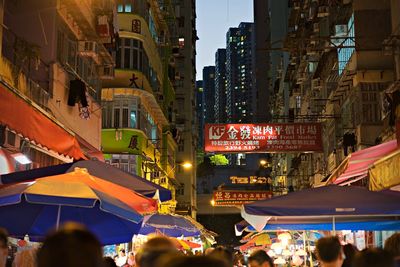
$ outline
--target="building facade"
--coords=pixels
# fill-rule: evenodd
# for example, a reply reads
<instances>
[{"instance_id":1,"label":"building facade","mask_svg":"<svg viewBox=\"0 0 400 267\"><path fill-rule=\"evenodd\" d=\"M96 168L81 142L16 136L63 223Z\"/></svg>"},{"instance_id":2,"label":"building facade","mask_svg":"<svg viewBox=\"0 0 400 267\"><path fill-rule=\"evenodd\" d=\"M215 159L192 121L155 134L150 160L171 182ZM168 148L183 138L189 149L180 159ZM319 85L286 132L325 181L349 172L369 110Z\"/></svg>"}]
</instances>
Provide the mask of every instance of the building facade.
<instances>
[{"instance_id":1,"label":"building facade","mask_svg":"<svg viewBox=\"0 0 400 267\"><path fill-rule=\"evenodd\" d=\"M215 94L216 96L215 85L215 66L207 66L203 68L203 75L204 109L204 122L207 123L214 123L216 122L215 113L216 100Z\"/></svg>"},{"instance_id":2,"label":"building facade","mask_svg":"<svg viewBox=\"0 0 400 267\"><path fill-rule=\"evenodd\" d=\"M176 119L176 127L180 133L180 139L178 143L177 159L177 163L181 164L185 162L196 166L196 148L199 136L197 132L196 117L195 113L196 109L195 77L196 77L195 63L197 34L196 31L196 12L194 0L174 0L175 12L178 22L178 27L179 49L177 50L176 65L176 73L179 78L176 88L176 104L175 108L177 112ZM195 218L196 214L196 168L190 168L184 169L180 164L177 170L177 178L181 185L178 191L177 198L178 202L177 213L186 214Z\"/></svg>"},{"instance_id":3,"label":"building facade","mask_svg":"<svg viewBox=\"0 0 400 267\"><path fill-rule=\"evenodd\" d=\"M276 169L276 176L287 182L284 187L290 191L325 183L328 176L335 172L346 157L353 152L394 138L394 126L386 122L382 107L382 95L395 79L393 68L393 55L384 55L383 44L391 35L391 1L376 2L372 1L346 1L340 4L329 2L309 2L305 5L295 0L289 1L290 13L287 21L288 31L283 43L283 49L289 53L289 63L285 70L277 90L274 94L275 100L273 119L290 122L322 122L324 153L306 153L292 154L279 160L281 168Z\"/></svg>"},{"instance_id":4,"label":"building facade","mask_svg":"<svg viewBox=\"0 0 400 267\"><path fill-rule=\"evenodd\" d=\"M204 91L203 82L201 79L200 81L196 81L196 116L197 120L199 137L198 142L198 150L203 150L204 142L204 114L205 110L204 103Z\"/></svg>"},{"instance_id":5,"label":"building facade","mask_svg":"<svg viewBox=\"0 0 400 267\"><path fill-rule=\"evenodd\" d=\"M176 206L175 189L177 183L175 179L177 145L172 125L174 117L173 112L175 97L175 91L172 83L174 76L170 71L174 65L172 52L174 21L169 12L172 10L172 5L166 1L163 6L157 1L141 1L117 1L118 38L112 50L115 63L115 78L104 83L101 95L102 105L102 146L106 162L125 171L161 185L172 191L173 200L161 203L160 212L173 212Z\"/></svg>"},{"instance_id":6,"label":"building facade","mask_svg":"<svg viewBox=\"0 0 400 267\"><path fill-rule=\"evenodd\" d=\"M226 107L227 99L227 91L226 56L226 49L221 48L216 50L215 57L215 110L214 108L215 116L215 123L223 123L227 122L227 105Z\"/></svg>"},{"instance_id":7,"label":"building facade","mask_svg":"<svg viewBox=\"0 0 400 267\"><path fill-rule=\"evenodd\" d=\"M0 118L0 144L3 164L0 169L1 173L53 165L80 159L96 157L102 161L101 146L101 106L99 95L103 79L114 77L112 71L113 60L105 47L113 43L113 11L114 5L112 1L75 1L71 0L65 1L48 0L27 2L3 1L0 19L5 27L1 27L0 98L2 108ZM8 160L8 164L4 165L4 155Z\"/></svg>"},{"instance_id":8,"label":"building facade","mask_svg":"<svg viewBox=\"0 0 400 267\"><path fill-rule=\"evenodd\" d=\"M254 76L255 61L254 52L254 37L254 24L242 22L238 28L230 28L227 33L226 63L227 81L227 110L228 122L234 122L238 123L251 122L254 117L256 109L256 94Z\"/></svg>"}]
</instances>

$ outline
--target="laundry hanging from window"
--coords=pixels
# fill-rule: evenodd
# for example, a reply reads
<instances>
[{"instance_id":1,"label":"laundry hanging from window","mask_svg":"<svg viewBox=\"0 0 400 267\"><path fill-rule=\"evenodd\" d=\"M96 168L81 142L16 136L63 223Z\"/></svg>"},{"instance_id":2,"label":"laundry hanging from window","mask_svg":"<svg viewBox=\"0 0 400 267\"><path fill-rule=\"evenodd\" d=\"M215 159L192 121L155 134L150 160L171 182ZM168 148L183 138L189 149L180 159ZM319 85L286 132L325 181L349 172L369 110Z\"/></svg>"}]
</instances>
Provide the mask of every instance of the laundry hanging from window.
<instances>
[{"instance_id":1,"label":"laundry hanging from window","mask_svg":"<svg viewBox=\"0 0 400 267\"><path fill-rule=\"evenodd\" d=\"M86 96L86 86L84 82L79 79L75 79L70 81L70 87L68 101L68 105L70 106L74 106L77 102L81 103L82 108L83 107L87 107L88 106L88 102Z\"/></svg>"}]
</instances>

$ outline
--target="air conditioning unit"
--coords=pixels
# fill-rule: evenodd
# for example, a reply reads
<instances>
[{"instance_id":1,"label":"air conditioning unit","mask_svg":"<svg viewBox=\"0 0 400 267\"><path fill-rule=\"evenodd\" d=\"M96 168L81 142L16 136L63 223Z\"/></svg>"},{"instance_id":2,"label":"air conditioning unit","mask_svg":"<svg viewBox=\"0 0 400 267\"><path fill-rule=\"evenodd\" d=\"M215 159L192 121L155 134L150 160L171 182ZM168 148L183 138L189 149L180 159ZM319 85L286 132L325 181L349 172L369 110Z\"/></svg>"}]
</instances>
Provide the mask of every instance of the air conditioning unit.
<instances>
[{"instance_id":1,"label":"air conditioning unit","mask_svg":"<svg viewBox=\"0 0 400 267\"><path fill-rule=\"evenodd\" d=\"M335 25L335 36L338 37L344 37L348 35L348 26L345 24L341 24L343 25Z\"/></svg>"},{"instance_id":2,"label":"air conditioning unit","mask_svg":"<svg viewBox=\"0 0 400 267\"><path fill-rule=\"evenodd\" d=\"M175 66L176 62L175 58L173 57L171 57L169 61L169 63L171 66Z\"/></svg>"},{"instance_id":3,"label":"air conditioning unit","mask_svg":"<svg viewBox=\"0 0 400 267\"><path fill-rule=\"evenodd\" d=\"M329 7L327 6L320 6L318 9L318 13L319 14L316 16L320 18L329 16Z\"/></svg>"},{"instance_id":4,"label":"air conditioning unit","mask_svg":"<svg viewBox=\"0 0 400 267\"><path fill-rule=\"evenodd\" d=\"M93 41L79 41L78 50L78 54L81 56L94 58L92 59L98 62L98 58L99 58L98 54L98 50L99 50L97 42Z\"/></svg>"},{"instance_id":5,"label":"air conditioning unit","mask_svg":"<svg viewBox=\"0 0 400 267\"><path fill-rule=\"evenodd\" d=\"M313 90L320 90L322 87L322 83L321 79L317 78L319 79L313 79L312 82L311 86Z\"/></svg>"},{"instance_id":6,"label":"air conditioning unit","mask_svg":"<svg viewBox=\"0 0 400 267\"><path fill-rule=\"evenodd\" d=\"M104 65L99 67L99 71L98 72L100 79L114 79L115 75L114 70L114 66L112 65Z\"/></svg>"},{"instance_id":7,"label":"air conditioning unit","mask_svg":"<svg viewBox=\"0 0 400 267\"><path fill-rule=\"evenodd\" d=\"M318 33L319 31L319 23L314 23L313 26L313 32Z\"/></svg>"},{"instance_id":8,"label":"air conditioning unit","mask_svg":"<svg viewBox=\"0 0 400 267\"><path fill-rule=\"evenodd\" d=\"M10 130L5 130L5 134L4 147L14 148L18 148L19 149L21 144L22 138L18 135L13 132L9 131Z\"/></svg>"},{"instance_id":9,"label":"air conditioning unit","mask_svg":"<svg viewBox=\"0 0 400 267\"><path fill-rule=\"evenodd\" d=\"M119 168L120 166L120 164L118 163L111 163L110 165L114 167Z\"/></svg>"}]
</instances>

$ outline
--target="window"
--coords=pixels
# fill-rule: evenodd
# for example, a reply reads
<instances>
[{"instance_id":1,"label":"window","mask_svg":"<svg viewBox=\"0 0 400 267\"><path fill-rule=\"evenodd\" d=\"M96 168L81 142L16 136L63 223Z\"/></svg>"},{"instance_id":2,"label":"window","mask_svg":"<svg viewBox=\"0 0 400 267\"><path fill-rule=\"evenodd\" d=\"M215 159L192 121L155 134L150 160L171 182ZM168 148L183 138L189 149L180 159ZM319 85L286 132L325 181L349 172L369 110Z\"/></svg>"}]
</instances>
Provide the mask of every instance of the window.
<instances>
[{"instance_id":1,"label":"window","mask_svg":"<svg viewBox=\"0 0 400 267\"><path fill-rule=\"evenodd\" d=\"M125 11L124 9L125 13L131 13L132 11L132 5L130 4L126 4L125 7Z\"/></svg>"},{"instance_id":2,"label":"window","mask_svg":"<svg viewBox=\"0 0 400 267\"><path fill-rule=\"evenodd\" d=\"M118 4L117 9L117 11L118 13L122 13L124 10L124 6L122 4Z\"/></svg>"},{"instance_id":3,"label":"window","mask_svg":"<svg viewBox=\"0 0 400 267\"><path fill-rule=\"evenodd\" d=\"M296 96L296 108L300 109L301 107L301 96Z\"/></svg>"},{"instance_id":4,"label":"window","mask_svg":"<svg viewBox=\"0 0 400 267\"><path fill-rule=\"evenodd\" d=\"M114 110L114 128L119 128L120 126L120 110L121 109L117 108L115 109Z\"/></svg>"},{"instance_id":5,"label":"window","mask_svg":"<svg viewBox=\"0 0 400 267\"><path fill-rule=\"evenodd\" d=\"M127 172L132 174L137 175L137 155L123 154L113 154L111 155L112 159L110 160L106 160L106 163L121 169Z\"/></svg>"},{"instance_id":6,"label":"window","mask_svg":"<svg viewBox=\"0 0 400 267\"><path fill-rule=\"evenodd\" d=\"M183 37L181 37L178 39L179 47L182 48L184 47L184 41L185 41Z\"/></svg>"}]
</instances>

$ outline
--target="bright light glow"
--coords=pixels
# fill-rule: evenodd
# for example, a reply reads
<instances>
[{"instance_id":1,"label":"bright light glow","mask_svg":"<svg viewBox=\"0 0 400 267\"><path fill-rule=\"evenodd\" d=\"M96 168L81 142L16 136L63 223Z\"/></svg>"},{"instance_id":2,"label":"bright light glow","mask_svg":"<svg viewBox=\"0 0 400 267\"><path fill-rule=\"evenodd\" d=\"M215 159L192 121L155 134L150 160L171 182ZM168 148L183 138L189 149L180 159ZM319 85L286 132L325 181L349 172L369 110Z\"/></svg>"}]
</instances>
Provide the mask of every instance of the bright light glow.
<instances>
[{"instance_id":1,"label":"bright light glow","mask_svg":"<svg viewBox=\"0 0 400 267\"><path fill-rule=\"evenodd\" d=\"M266 253L271 257L275 257L276 255L274 251L272 250L270 250Z\"/></svg>"},{"instance_id":2,"label":"bright light glow","mask_svg":"<svg viewBox=\"0 0 400 267\"><path fill-rule=\"evenodd\" d=\"M32 161L27 157L25 155L21 153L16 153L18 154L13 154L12 157L19 163L24 165L32 163Z\"/></svg>"},{"instance_id":3,"label":"bright light glow","mask_svg":"<svg viewBox=\"0 0 400 267\"><path fill-rule=\"evenodd\" d=\"M274 243L271 245L271 249L276 250L282 249L282 244L280 243Z\"/></svg>"},{"instance_id":4,"label":"bright light glow","mask_svg":"<svg viewBox=\"0 0 400 267\"><path fill-rule=\"evenodd\" d=\"M275 259L273 263L276 264L284 264L287 262L281 257L277 258L276 261Z\"/></svg>"},{"instance_id":5,"label":"bright light glow","mask_svg":"<svg viewBox=\"0 0 400 267\"><path fill-rule=\"evenodd\" d=\"M184 162L182 165L184 169L191 169L193 165L191 164L193 163L188 162Z\"/></svg>"},{"instance_id":6,"label":"bright light glow","mask_svg":"<svg viewBox=\"0 0 400 267\"><path fill-rule=\"evenodd\" d=\"M215 200L213 198L210 202L211 205L214 206L215 206Z\"/></svg>"},{"instance_id":7,"label":"bright light glow","mask_svg":"<svg viewBox=\"0 0 400 267\"><path fill-rule=\"evenodd\" d=\"M278 239L282 241L285 240L291 240L292 238L290 234L288 233L282 233L278 235Z\"/></svg>"},{"instance_id":8,"label":"bright light glow","mask_svg":"<svg viewBox=\"0 0 400 267\"><path fill-rule=\"evenodd\" d=\"M259 163L261 163L259 164L263 166L267 164L267 161L263 159L262 160L261 159Z\"/></svg>"},{"instance_id":9,"label":"bright light glow","mask_svg":"<svg viewBox=\"0 0 400 267\"><path fill-rule=\"evenodd\" d=\"M286 249L284 251L283 249L282 255L285 256L291 256L292 255L291 251L290 251Z\"/></svg>"}]
</instances>

